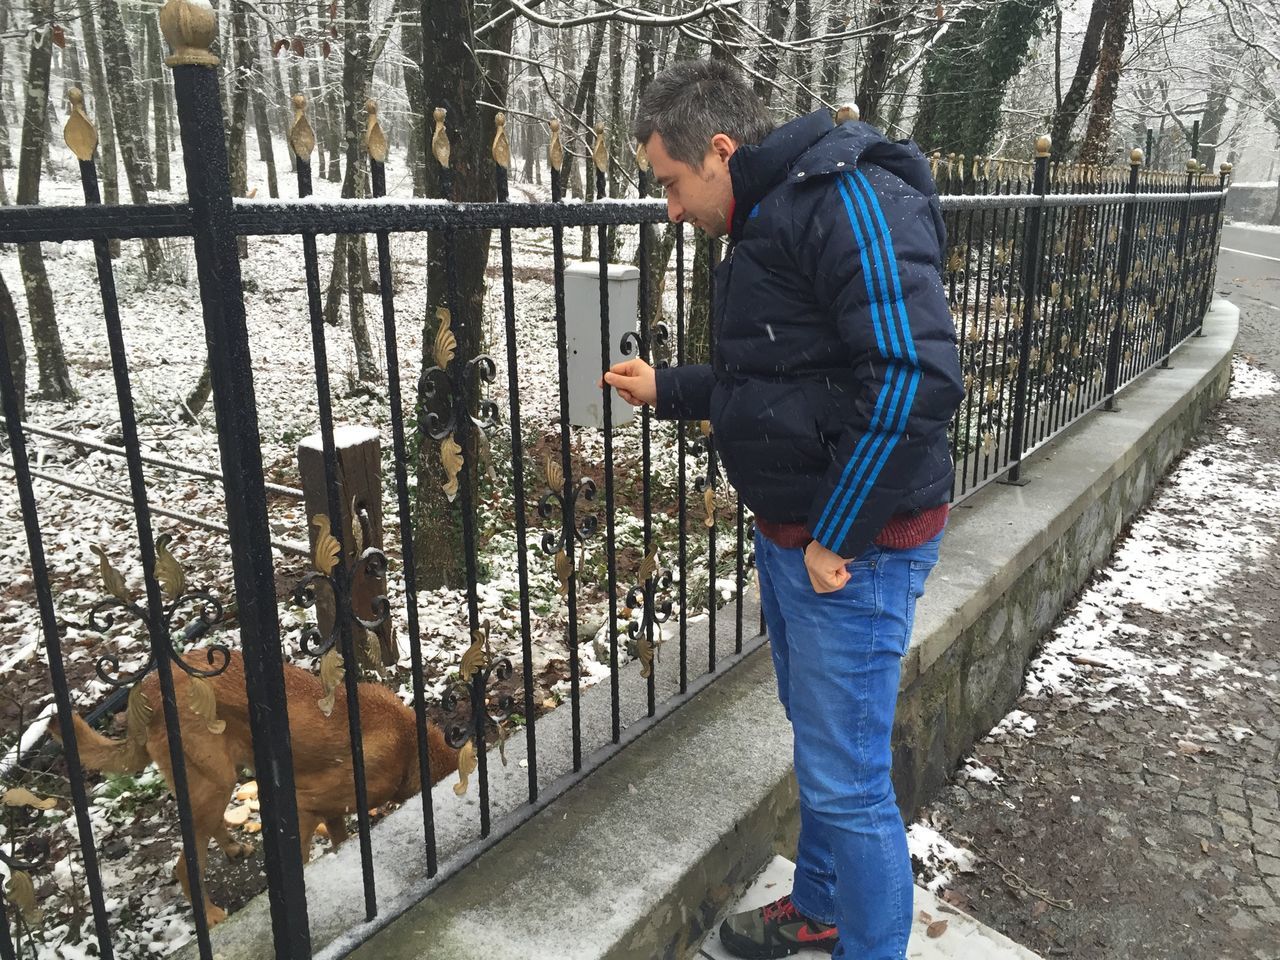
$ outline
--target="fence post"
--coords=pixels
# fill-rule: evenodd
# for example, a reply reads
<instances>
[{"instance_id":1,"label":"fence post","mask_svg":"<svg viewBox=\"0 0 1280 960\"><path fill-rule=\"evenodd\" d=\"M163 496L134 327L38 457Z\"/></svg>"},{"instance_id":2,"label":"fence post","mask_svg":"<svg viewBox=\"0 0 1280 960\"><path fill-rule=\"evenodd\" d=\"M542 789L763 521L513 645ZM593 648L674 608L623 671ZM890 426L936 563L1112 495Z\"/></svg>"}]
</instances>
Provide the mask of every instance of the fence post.
<instances>
[{"instance_id":1,"label":"fence post","mask_svg":"<svg viewBox=\"0 0 1280 960\"><path fill-rule=\"evenodd\" d=\"M165 64L172 67L194 237L194 247L211 372L213 401L218 432L256 771L260 790L264 851L275 953L278 960L307 960L311 951L294 787L291 743L285 701L285 685L257 415L217 71L218 58L209 51L218 31L212 7L197 0L168 0L160 13L161 28L172 51Z\"/></svg>"},{"instance_id":2,"label":"fence post","mask_svg":"<svg viewBox=\"0 0 1280 960\"><path fill-rule=\"evenodd\" d=\"M1118 388L1120 362L1123 355L1124 325L1126 321L1128 282L1132 265L1137 206L1133 196L1137 194L1140 169L1144 159L1142 150L1136 148L1131 151L1130 160L1129 195L1125 201L1118 269L1118 290L1115 322L1112 329L1108 352L1105 386L1106 401L1104 409L1109 412L1115 411L1115 394Z\"/></svg>"},{"instance_id":3,"label":"fence post","mask_svg":"<svg viewBox=\"0 0 1280 960\"><path fill-rule=\"evenodd\" d=\"M330 522L335 533L341 528L341 542L346 553L345 562L350 569L360 563L363 552L371 547L380 551L384 548L381 470L381 445L378 431L374 427L348 425L335 431L335 451L338 463L338 500L341 519ZM316 432L298 443L297 455L300 483L303 490L310 546L314 552L320 531L311 519L329 513L322 435ZM399 660L398 642L392 631L391 619L387 616L372 632L377 642L377 650L370 646L369 631L357 623L351 624L356 654L362 665L370 669L394 666ZM380 619L373 600L386 594L386 576L362 576L353 579L351 589L352 613L370 622ZM316 618L321 637L331 637L336 617L335 599L331 591L319 590L316 599Z\"/></svg>"},{"instance_id":4,"label":"fence post","mask_svg":"<svg viewBox=\"0 0 1280 960\"><path fill-rule=\"evenodd\" d=\"M1038 317L1039 282L1044 208L1040 203L1028 207L1024 230L1022 284L1023 298L1019 348L1018 372L1013 403L1013 418L1010 436L1009 460L1012 465L1005 483L1021 484L1020 472L1026 426L1027 395L1034 323ZM1033 189L1037 197L1043 198L1047 193L1050 155L1052 143L1048 135L1037 137Z\"/></svg>"}]
</instances>

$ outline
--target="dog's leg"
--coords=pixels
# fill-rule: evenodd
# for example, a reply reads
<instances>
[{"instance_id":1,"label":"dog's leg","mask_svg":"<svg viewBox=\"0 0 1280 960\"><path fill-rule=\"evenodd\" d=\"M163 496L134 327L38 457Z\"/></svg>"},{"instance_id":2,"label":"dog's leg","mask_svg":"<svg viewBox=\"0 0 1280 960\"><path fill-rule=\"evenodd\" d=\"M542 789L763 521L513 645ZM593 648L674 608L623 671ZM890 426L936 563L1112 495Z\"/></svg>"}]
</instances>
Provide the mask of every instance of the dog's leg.
<instances>
[{"instance_id":1,"label":"dog's leg","mask_svg":"<svg viewBox=\"0 0 1280 960\"><path fill-rule=\"evenodd\" d=\"M226 911L212 903L208 895L205 873L209 843L213 837L226 834L224 815L230 787L204 775L198 766L193 765L188 768L193 830L198 862L198 872L204 892L204 908L209 925L213 926L226 918ZM189 902L193 902L189 881L185 851L175 868L175 873Z\"/></svg>"},{"instance_id":2,"label":"dog's leg","mask_svg":"<svg viewBox=\"0 0 1280 960\"><path fill-rule=\"evenodd\" d=\"M311 858L311 850L314 834L322 818L311 811L299 808L298 813L302 863L307 864Z\"/></svg>"},{"instance_id":3,"label":"dog's leg","mask_svg":"<svg viewBox=\"0 0 1280 960\"><path fill-rule=\"evenodd\" d=\"M349 835L344 814L323 818L331 845L335 849L348 839Z\"/></svg>"}]
</instances>

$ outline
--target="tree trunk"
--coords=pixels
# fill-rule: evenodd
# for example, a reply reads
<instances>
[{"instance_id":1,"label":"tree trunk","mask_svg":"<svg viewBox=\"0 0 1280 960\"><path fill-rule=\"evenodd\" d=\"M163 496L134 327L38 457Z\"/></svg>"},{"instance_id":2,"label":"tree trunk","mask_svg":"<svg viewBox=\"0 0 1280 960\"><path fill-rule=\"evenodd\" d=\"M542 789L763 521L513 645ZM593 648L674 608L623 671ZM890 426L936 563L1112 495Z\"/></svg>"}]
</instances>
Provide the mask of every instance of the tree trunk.
<instances>
[{"instance_id":1,"label":"tree trunk","mask_svg":"<svg viewBox=\"0 0 1280 960\"><path fill-rule=\"evenodd\" d=\"M364 162L360 142L361 126L359 122L366 98L366 63L368 59L370 42L366 25L369 15L369 0L346 0L345 11L343 74L344 112L342 133L346 148L346 173L341 194L345 199L364 196ZM363 237L339 236L335 242L334 267L328 292L326 319L331 315L336 319L344 293L348 302L353 341L356 355L358 380L372 384L382 379L371 349L363 301L364 288L361 265Z\"/></svg>"},{"instance_id":2,"label":"tree trunk","mask_svg":"<svg viewBox=\"0 0 1280 960\"><path fill-rule=\"evenodd\" d=\"M83 44L88 62L93 105L93 117L99 132L99 148L98 171L102 184L105 204L111 205L119 204L119 186L114 114L103 64L94 13L90 0L79 0L79 7ZM110 255L114 258L120 256L121 246L120 240L112 240L109 244Z\"/></svg>"},{"instance_id":3,"label":"tree trunk","mask_svg":"<svg viewBox=\"0 0 1280 960\"><path fill-rule=\"evenodd\" d=\"M421 66L425 94L421 104L425 112L437 106L445 108L451 147L452 195L455 200L494 201L495 188L490 150L495 131L494 111L477 103L482 99L500 103L505 101L505 76L495 71L486 77L471 52L473 27L470 4L445 4L421 0L423 47ZM443 494L444 472L440 465L439 444L429 440L420 446L415 514L415 535L420 559L419 578L421 587L459 586L465 583L464 559L457 515ZM457 341L458 367L479 354L482 342L485 280L490 238L488 230L461 231L451 238L458 297L452 305L452 329ZM433 346L437 330L436 307L449 305L444 256L446 237L437 231L429 235L427 316L424 325L424 369L434 365ZM427 195L441 196L440 168L433 158L425 167ZM463 453L469 483L476 483L474 431L467 431L471 439ZM488 46L504 50L510 49L511 23L486 38ZM419 403L432 401L420 394Z\"/></svg>"},{"instance_id":4,"label":"tree trunk","mask_svg":"<svg viewBox=\"0 0 1280 960\"><path fill-rule=\"evenodd\" d=\"M1123 57L1133 0L1113 0L1107 15L1097 67L1097 80L1084 140L1081 147L1080 160L1084 163L1102 163L1110 156L1110 139L1116 98L1121 74Z\"/></svg>"},{"instance_id":5,"label":"tree trunk","mask_svg":"<svg viewBox=\"0 0 1280 960\"><path fill-rule=\"evenodd\" d=\"M1216 172L1217 166L1218 149L1222 135L1222 130L1229 108L1228 98L1231 92L1231 83L1225 79L1219 79L1212 84L1204 113L1201 131L1201 157L1209 171Z\"/></svg>"},{"instance_id":6,"label":"tree trunk","mask_svg":"<svg viewBox=\"0 0 1280 960\"><path fill-rule=\"evenodd\" d=\"M1086 103L1089 85L1098 63L1104 25L1107 21L1110 9L1126 0L1093 0L1075 73L1067 92L1055 110L1050 129L1054 160L1062 160L1066 158L1072 146L1071 134L1075 124Z\"/></svg>"},{"instance_id":7,"label":"tree trunk","mask_svg":"<svg viewBox=\"0 0 1280 960\"><path fill-rule=\"evenodd\" d=\"M755 63L755 72L760 75L753 79L754 90L767 107L771 105L775 87L769 80L778 80L778 49L766 43L761 48ZM789 5L785 0L768 0L766 20L764 30L768 37L774 40L782 40L785 35ZM683 33L677 47L682 46L685 37Z\"/></svg>"},{"instance_id":8,"label":"tree trunk","mask_svg":"<svg viewBox=\"0 0 1280 960\"><path fill-rule=\"evenodd\" d=\"M895 32L897 28L900 12L895 0L872 0L869 19L878 29L867 41L862 73L858 84L856 101L863 121L873 124L879 124L881 104L888 84L896 48Z\"/></svg>"},{"instance_id":9,"label":"tree trunk","mask_svg":"<svg viewBox=\"0 0 1280 960\"><path fill-rule=\"evenodd\" d=\"M37 25L31 33L30 59L26 82L26 100L18 172L17 203L23 205L39 204L41 157L45 139L52 49L51 25L54 15L53 0L31 0L32 22ZM39 392L44 398L68 401L76 398L57 325L54 302L46 271L40 243L34 242L18 245L19 261L25 289L39 373Z\"/></svg>"},{"instance_id":10,"label":"tree trunk","mask_svg":"<svg viewBox=\"0 0 1280 960\"><path fill-rule=\"evenodd\" d=\"M409 3L403 13L401 24L401 41L405 59L404 73L405 90L411 110L410 143L408 155L415 197L426 197L426 168L433 160L430 156L429 106L426 101L421 65L423 54L423 35L421 19L421 9L417 4Z\"/></svg>"},{"instance_id":11,"label":"tree trunk","mask_svg":"<svg viewBox=\"0 0 1280 960\"><path fill-rule=\"evenodd\" d=\"M146 204L151 183L148 163L137 108L135 77L116 0L99 0L107 75L110 82L110 96L120 150L133 204ZM148 275L154 275L164 264L159 240L151 239L141 241Z\"/></svg>"},{"instance_id":12,"label":"tree trunk","mask_svg":"<svg viewBox=\"0 0 1280 960\"><path fill-rule=\"evenodd\" d=\"M273 199L278 199L280 195L270 125L269 110L261 79L261 74L257 69L257 58L259 47L257 30L253 23L248 23L248 36L245 44L247 55L245 66L246 73L252 76L256 73L259 81L251 83L251 93L256 135L259 149L260 160L266 164L269 196Z\"/></svg>"},{"instance_id":13,"label":"tree trunk","mask_svg":"<svg viewBox=\"0 0 1280 960\"><path fill-rule=\"evenodd\" d=\"M6 43L0 39L0 171L14 166L8 119L4 107L3 89L5 74L5 61ZM9 28L9 4L0 4L0 37L4 37ZM0 174L0 202L7 203L7 199L4 194L4 178Z\"/></svg>"},{"instance_id":14,"label":"tree trunk","mask_svg":"<svg viewBox=\"0 0 1280 960\"><path fill-rule=\"evenodd\" d=\"M154 119L154 153L156 190L169 191L171 187L168 92L165 82L164 54L160 39L157 17L148 11L143 14L147 52L146 61L148 80L151 91Z\"/></svg>"},{"instance_id":15,"label":"tree trunk","mask_svg":"<svg viewBox=\"0 0 1280 960\"><path fill-rule=\"evenodd\" d=\"M828 42L821 68L821 93L828 103L838 106L837 100L840 95L841 65L843 56L844 41ZM843 21L839 14L834 11L830 14L826 29L828 33L834 33L841 29Z\"/></svg>"},{"instance_id":16,"label":"tree trunk","mask_svg":"<svg viewBox=\"0 0 1280 960\"><path fill-rule=\"evenodd\" d=\"M1007 87L1020 72L1050 0L1006 0L983 11L969 10L966 23L954 25L926 57L919 109L912 137L929 150L960 153L969 157L988 152L1002 125L1001 109ZM975 89L984 91L981 97L972 96Z\"/></svg>"},{"instance_id":17,"label":"tree trunk","mask_svg":"<svg viewBox=\"0 0 1280 960\"><path fill-rule=\"evenodd\" d=\"M248 110L249 88L252 81L248 63L249 54L248 47L247 9L244 0L232 0L231 10L232 20L232 43L234 50L234 64L231 71L232 75L231 117L228 135L228 160L232 196L242 198L248 195L246 126ZM248 257L248 241L246 237L237 237L239 256L243 259Z\"/></svg>"},{"instance_id":18,"label":"tree trunk","mask_svg":"<svg viewBox=\"0 0 1280 960\"><path fill-rule=\"evenodd\" d=\"M816 46L796 50L793 62L793 71L795 90L793 106L794 113L798 116L808 115L813 109L813 99L810 92ZM794 41L802 41L812 36L812 30L810 0L796 0L792 36Z\"/></svg>"},{"instance_id":19,"label":"tree trunk","mask_svg":"<svg viewBox=\"0 0 1280 960\"><path fill-rule=\"evenodd\" d=\"M207 403L211 395L211 368L208 360L206 359L201 375L197 383L188 394L179 413L180 419L193 424L197 422L199 415Z\"/></svg>"},{"instance_id":20,"label":"tree trunk","mask_svg":"<svg viewBox=\"0 0 1280 960\"><path fill-rule=\"evenodd\" d=\"M0 274L0 332L3 336L8 352L10 363L10 370L14 383L18 403L20 419L26 419L26 351L21 326L16 309L2 274Z\"/></svg>"},{"instance_id":21,"label":"tree trunk","mask_svg":"<svg viewBox=\"0 0 1280 960\"><path fill-rule=\"evenodd\" d=\"M314 56L307 56L307 68L310 86L309 104L310 108L310 119L316 135L316 163L314 169L318 176L324 177L326 168L325 160L328 147L328 131L327 116L323 108L323 86L319 63L320 54L317 50Z\"/></svg>"}]
</instances>

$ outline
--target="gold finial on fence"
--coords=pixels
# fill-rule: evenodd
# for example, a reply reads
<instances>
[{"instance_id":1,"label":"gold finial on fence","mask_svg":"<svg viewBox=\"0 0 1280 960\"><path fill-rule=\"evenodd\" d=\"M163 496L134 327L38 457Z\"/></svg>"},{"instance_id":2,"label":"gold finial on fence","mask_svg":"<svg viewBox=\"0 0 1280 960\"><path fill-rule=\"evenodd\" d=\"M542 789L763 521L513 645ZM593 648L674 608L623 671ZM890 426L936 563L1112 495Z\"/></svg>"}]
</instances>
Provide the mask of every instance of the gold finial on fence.
<instances>
[{"instance_id":1,"label":"gold finial on fence","mask_svg":"<svg viewBox=\"0 0 1280 960\"><path fill-rule=\"evenodd\" d=\"M189 65L216 66L220 60L210 52L217 35L217 22L212 6L199 0L167 0L159 13L160 28L173 53L164 62L171 67Z\"/></svg>"},{"instance_id":2,"label":"gold finial on fence","mask_svg":"<svg viewBox=\"0 0 1280 960\"><path fill-rule=\"evenodd\" d=\"M559 173L563 167L563 148L560 137L561 122L557 119L549 120L550 140L548 147L548 158L551 168Z\"/></svg>"},{"instance_id":3,"label":"gold finial on fence","mask_svg":"<svg viewBox=\"0 0 1280 960\"><path fill-rule=\"evenodd\" d=\"M1135 147L1131 150L1129 160L1131 167L1141 166L1143 163L1145 158L1144 151L1140 148Z\"/></svg>"},{"instance_id":4,"label":"gold finial on fence","mask_svg":"<svg viewBox=\"0 0 1280 960\"><path fill-rule=\"evenodd\" d=\"M92 122L88 117L83 106L83 94L79 88L73 87L68 90L67 95L72 105L70 114L64 128L64 140L73 153L80 161L85 162L92 160L98 140L98 134Z\"/></svg>"},{"instance_id":5,"label":"gold finial on fence","mask_svg":"<svg viewBox=\"0 0 1280 960\"><path fill-rule=\"evenodd\" d=\"M971 180L976 181L980 178L980 170L982 169L983 157L979 154L974 156L972 161Z\"/></svg>"},{"instance_id":6,"label":"gold finial on fence","mask_svg":"<svg viewBox=\"0 0 1280 960\"><path fill-rule=\"evenodd\" d=\"M447 110L442 107L436 107L433 114L435 125L432 141L432 151L441 167L448 168L450 160L450 145L445 120Z\"/></svg>"},{"instance_id":7,"label":"gold finial on fence","mask_svg":"<svg viewBox=\"0 0 1280 960\"><path fill-rule=\"evenodd\" d=\"M1223 162L1219 168L1220 175L1225 176L1229 176L1233 169L1233 164L1229 162Z\"/></svg>"},{"instance_id":8,"label":"gold finial on fence","mask_svg":"<svg viewBox=\"0 0 1280 960\"><path fill-rule=\"evenodd\" d=\"M509 169L511 161L511 150L506 131L507 119L504 112L498 112L495 116L495 135L491 150L493 158L496 164L504 169Z\"/></svg>"},{"instance_id":9,"label":"gold finial on fence","mask_svg":"<svg viewBox=\"0 0 1280 960\"><path fill-rule=\"evenodd\" d=\"M308 160L315 146L315 136L306 114L306 98L301 94L295 94L292 99L292 104L294 108L294 118L288 130L287 139L290 146L296 157L301 160Z\"/></svg>"},{"instance_id":10,"label":"gold finial on fence","mask_svg":"<svg viewBox=\"0 0 1280 960\"><path fill-rule=\"evenodd\" d=\"M930 157L931 176L936 180L937 178L939 164L941 160L941 152L935 150Z\"/></svg>"},{"instance_id":11,"label":"gold finial on fence","mask_svg":"<svg viewBox=\"0 0 1280 960\"><path fill-rule=\"evenodd\" d=\"M1186 162L1185 169L1188 174L1194 174L1198 172L1198 161L1194 158L1189 158Z\"/></svg>"},{"instance_id":12,"label":"gold finial on fence","mask_svg":"<svg viewBox=\"0 0 1280 960\"><path fill-rule=\"evenodd\" d=\"M608 154L608 146L605 134L605 124L597 123L594 128L595 142L592 153L594 164L599 172L607 172L609 159Z\"/></svg>"},{"instance_id":13,"label":"gold finial on fence","mask_svg":"<svg viewBox=\"0 0 1280 960\"><path fill-rule=\"evenodd\" d=\"M963 186L966 170L966 159L964 153L959 153L956 157L956 177Z\"/></svg>"},{"instance_id":14,"label":"gold finial on fence","mask_svg":"<svg viewBox=\"0 0 1280 960\"><path fill-rule=\"evenodd\" d=\"M642 171L649 172L650 166L647 155L647 150L644 143L639 143L636 148L635 159L638 169Z\"/></svg>"},{"instance_id":15,"label":"gold finial on fence","mask_svg":"<svg viewBox=\"0 0 1280 960\"><path fill-rule=\"evenodd\" d=\"M370 158L380 163L385 163L388 155L388 142L380 122L378 104L372 99L368 99L365 104L366 114L366 130L365 143L367 152Z\"/></svg>"},{"instance_id":16,"label":"gold finial on fence","mask_svg":"<svg viewBox=\"0 0 1280 960\"><path fill-rule=\"evenodd\" d=\"M839 107L836 116L836 123L841 124L850 121L860 121L860 111L856 103L848 103Z\"/></svg>"},{"instance_id":17,"label":"gold finial on fence","mask_svg":"<svg viewBox=\"0 0 1280 960\"><path fill-rule=\"evenodd\" d=\"M1052 146L1052 141L1050 136L1046 134L1042 134L1037 137L1035 141L1035 154L1037 158L1050 156Z\"/></svg>"}]
</instances>

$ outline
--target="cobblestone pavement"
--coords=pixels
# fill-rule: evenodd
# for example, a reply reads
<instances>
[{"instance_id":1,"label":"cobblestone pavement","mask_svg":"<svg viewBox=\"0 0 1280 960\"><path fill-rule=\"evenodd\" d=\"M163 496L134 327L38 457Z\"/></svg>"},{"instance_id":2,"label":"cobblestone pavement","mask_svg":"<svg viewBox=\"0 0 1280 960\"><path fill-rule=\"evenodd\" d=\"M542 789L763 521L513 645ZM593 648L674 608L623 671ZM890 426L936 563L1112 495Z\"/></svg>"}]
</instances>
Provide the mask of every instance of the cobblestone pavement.
<instances>
[{"instance_id":1,"label":"cobblestone pavement","mask_svg":"<svg viewBox=\"0 0 1280 960\"><path fill-rule=\"evenodd\" d=\"M1037 655L1016 712L973 751L951 786L923 818L965 854L938 880L950 901L1044 957L1280 960L1280 579L1280 379L1280 294L1280 263L1224 253L1217 288L1245 308L1232 394L1119 542L1111 563L1092 580Z\"/></svg>"}]
</instances>

